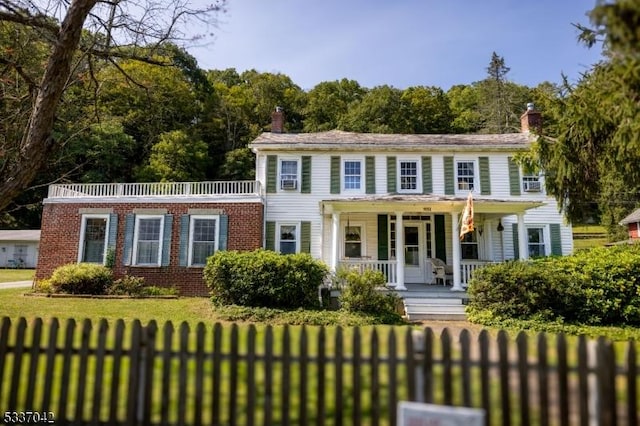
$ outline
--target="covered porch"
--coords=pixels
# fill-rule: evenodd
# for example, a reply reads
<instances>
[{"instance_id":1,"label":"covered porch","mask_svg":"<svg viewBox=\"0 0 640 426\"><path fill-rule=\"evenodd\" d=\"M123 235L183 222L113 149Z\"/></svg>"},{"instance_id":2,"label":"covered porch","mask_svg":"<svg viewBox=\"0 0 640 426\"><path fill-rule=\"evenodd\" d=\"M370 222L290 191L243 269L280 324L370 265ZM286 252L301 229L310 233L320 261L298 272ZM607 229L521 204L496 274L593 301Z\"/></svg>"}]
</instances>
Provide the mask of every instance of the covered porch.
<instances>
[{"instance_id":1,"label":"covered porch","mask_svg":"<svg viewBox=\"0 0 640 426\"><path fill-rule=\"evenodd\" d=\"M518 258L524 259L528 256L526 226L517 226L518 248L514 249L513 244L505 241L503 224L507 219L513 223L523 224L526 210L540 206L542 202L528 201L511 201L479 197L474 199L475 219L475 232L466 235L462 242L459 236L459 221L467 200L459 197L427 195L385 195L321 201L323 216L323 258L334 271L342 267L355 268L361 271L372 269L383 272L389 285L400 291L405 291L418 285L426 287L430 285L449 286L452 291L464 291L475 270L488 264L514 258L514 253L518 253ZM435 259L441 259L446 266L446 276L438 269Z\"/></svg>"}]
</instances>

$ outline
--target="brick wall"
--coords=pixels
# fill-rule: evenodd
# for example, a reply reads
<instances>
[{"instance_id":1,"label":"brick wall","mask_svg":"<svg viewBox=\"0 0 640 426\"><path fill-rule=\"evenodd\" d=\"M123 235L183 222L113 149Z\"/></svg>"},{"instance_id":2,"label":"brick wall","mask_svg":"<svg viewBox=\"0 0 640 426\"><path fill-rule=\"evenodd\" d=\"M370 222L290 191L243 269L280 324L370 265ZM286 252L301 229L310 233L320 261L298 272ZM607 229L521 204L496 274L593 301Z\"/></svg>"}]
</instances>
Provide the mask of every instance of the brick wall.
<instances>
[{"instance_id":1,"label":"brick wall","mask_svg":"<svg viewBox=\"0 0 640 426\"><path fill-rule=\"evenodd\" d=\"M228 250L252 250L262 247L263 207L261 203L46 203L43 210L39 256L36 279L48 278L55 268L64 264L77 263L82 216L79 209L111 209L118 217L118 228L116 248L116 261L114 272L116 279L126 274L144 277L147 284L168 287L176 287L183 296L208 296L208 290L202 278L202 268L186 267L179 266L180 216L189 213L189 209L219 209L222 214L228 215ZM172 214L174 218L173 223L169 267L139 267L123 265L123 252L125 237L125 215L131 213L136 209L166 209L168 214Z\"/></svg>"}]
</instances>

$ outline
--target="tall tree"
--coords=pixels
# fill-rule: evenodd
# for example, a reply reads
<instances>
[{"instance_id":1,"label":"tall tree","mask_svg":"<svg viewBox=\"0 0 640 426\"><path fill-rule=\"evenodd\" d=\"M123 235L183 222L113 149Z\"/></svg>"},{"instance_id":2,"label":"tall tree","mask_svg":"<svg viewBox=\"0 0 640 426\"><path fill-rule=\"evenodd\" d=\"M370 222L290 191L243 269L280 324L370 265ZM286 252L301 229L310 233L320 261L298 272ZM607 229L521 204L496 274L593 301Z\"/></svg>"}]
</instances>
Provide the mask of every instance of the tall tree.
<instances>
[{"instance_id":1,"label":"tall tree","mask_svg":"<svg viewBox=\"0 0 640 426\"><path fill-rule=\"evenodd\" d=\"M347 113L351 106L362 100L362 98L366 92L366 89L360 86L357 81L345 79L337 81L321 82L309 91L307 98L307 103L304 113L304 131L309 132L314 132L332 130L338 128L340 122Z\"/></svg>"},{"instance_id":2,"label":"tall tree","mask_svg":"<svg viewBox=\"0 0 640 426\"><path fill-rule=\"evenodd\" d=\"M24 82L31 87L32 108L27 122L19 140L13 141L11 147L2 150L0 162L0 212L22 191L28 187L60 142L53 134L55 120L59 105L65 91L75 81L71 77L76 67L86 68L90 76L94 58L115 63L117 57L133 57L150 62L154 62L149 53L153 50L161 49L165 41L184 37L180 30L185 22L192 18L205 20L213 14L222 10L223 2L199 10L183 0L133 2L126 0L113 1L99 0L55 0L37 3L30 0L0 1L0 22L10 22L19 26L36 29L48 44L48 57L41 78L34 79L21 72L23 66L4 57L0 62L4 69L15 71Z\"/></svg>"},{"instance_id":3,"label":"tall tree","mask_svg":"<svg viewBox=\"0 0 640 426\"><path fill-rule=\"evenodd\" d=\"M493 52L487 71L487 77L478 83L478 89L480 93L478 109L483 122L480 131L484 133L507 133L519 131L520 123L519 118L529 100L530 102L528 88L518 85L507 80L507 75L510 70L506 65L504 58Z\"/></svg>"},{"instance_id":4,"label":"tall tree","mask_svg":"<svg viewBox=\"0 0 640 426\"><path fill-rule=\"evenodd\" d=\"M610 234L615 235L619 229L617 222L640 204L640 145L640 34L637 30L640 19L640 3L630 0L620 0L612 2L599 2L590 14L593 28L583 28L582 38L592 45L602 36L606 50L606 59L597 64L569 93L562 106L563 113L558 122L558 140L542 140L540 154L543 166L547 171L547 190L558 199L570 221L581 221L587 208L597 202L603 224L609 228Z\"/></svg>"}]
</instances>

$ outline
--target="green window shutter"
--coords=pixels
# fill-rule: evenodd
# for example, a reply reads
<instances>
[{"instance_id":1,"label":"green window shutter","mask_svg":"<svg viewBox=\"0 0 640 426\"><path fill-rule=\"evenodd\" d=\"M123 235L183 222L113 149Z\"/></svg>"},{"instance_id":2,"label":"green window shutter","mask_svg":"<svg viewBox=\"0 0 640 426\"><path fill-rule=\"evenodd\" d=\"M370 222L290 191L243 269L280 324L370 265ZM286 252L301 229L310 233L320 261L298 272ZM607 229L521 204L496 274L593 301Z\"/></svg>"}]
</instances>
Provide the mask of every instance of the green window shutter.
<instances>
[{"instance_id":1,"label":"green window shutter","mask_svg":"<svg viewBox=\"0 0 640 426\"><path fill-rule=\"evenodd\" d=\"M267 155L266 174L266 193L277 193L277 155Z\"/></svg>"},{"instance_id":2,"label":"green window shutter","mask_svg":"<svg viewBox=\"0 0 640 426\"><path fill-rule=\"evenodd\" d=\"M181 216L180 225L180 235L179 258L179 266L188 266L188 252L189 238L189 234L190 214L185 214Z\"/></svg>"},{"instance_id":3,"label":"green window shutter","mask_svg":"<svg viewBox=\"0 0 640 426\"><path fill-rule=\"evenodd\" d=\"M301 221L300 244L300 251L303 253L311 253L311 222L307 221Z\"/></svg>"},{"instance_id":4,"label":"green window shutter","mask_svg":"<svg viewBox=\"0 0 640 426\"><path fill-rule=\"evenodd\" d=\"M431 156L422 156L422 174L423 194L429 194L433 192L432 175L432 160Z\"/></svg>"},{"instance_id":5,"label":"green window shutter","mask_svg":"<svg viewBox=\"0 0 640 426\"><path fill-rule=\"evenodd\" d=\"M302 169L301 180L302 178L301 187L301 193L311 193L311 156L302 156Z\"/></svg>"},{"instance_id":6,"label":"green window shutter","mask_svg":"<svg viewBox=\"0 0 640 426\"><path fill-rule=\"evenodd\" d=\"M512 157L508 157L509 180L510 186L510 195L521 195L520 182L520 176L518 164L513 161Z\"/></svg>"},{"instance_id":7,"label":"green window shutter","mask_svg":"<svg viewBox=\"0 0 640 426\"><path fill-rule=\"evenodd\" d=\"M481 195L491 195L490 169L489 162L489 157L480 157L479 160L480 188L481 190Z\"/></svg>"},{"instance_id":8,"label":"green window shutter","mask_svg":"<svg viewBox=\"0 0 640 426\"><path fill-rule=\"evenodd\" d=\"M114 213L109 215L109 224L108 237L107 250L115 250L117 242L118 217L118 215Z\"/></svg>"},{"instance_id":9,"label":"green window shutter","mask_svg":"<svg viewBox=\"0 0 640 426\"><path fill-rule=\"evenodd\" d=\"M436 258L437 258L447 263L446 248L445 218L444 215L435 215L434 218L435 243L436 245L435 250Z\"/></svg>"},{"instance_id":10,"label":"green window shutter","mask_svg":"<svg viewBox=\"0 0 640 426\"><path fill-rule=\"evenodd\" d=\"M378 260L388 260L388 255L389 251L388 248L389 244L388 235L388 215L378 215L378 230L377 228L378 236Z\"/></svg>"},{"instance_id":11,"label":"green window shutter","mask_svg":"<svg viewBox=\"0 0 640 426\"><path fill-rule=\"evenodd\" d=\"M445 193L447 195L455 195L455 176L454 171L453 156L446 156L443 158L444 164Z\"/></svg>"},{"instance_id":12,"label":"green window shutter","mask_svg":"<svg viewBox=\"0 0 640 426\"><path fill-rule=\"evenodd\" d=\"M341 161L339 156L331 156L330 163L330 194L340 194L340 177Z\"/></svg>"},{"instance_id":13,"label":"green window shutter","mask_svg":"<svg viewBox=\"0 0 640 426\"><path fill-rule=\"evenodd\" d=\"M517 259L516 260L520 258L519 249L519 243L518 228L518 224L514 223L513 225L512 223L512 234L514 250L514 259Z\"/></svg>"},{"instance_id":14,"label":"green window shutter","mask_svg":"<svg viewBox=\"0 0 640 426\"><path fill-rule=\"evenodd\" d=\"M132 264L132 253L134 234L135 218L135 214L126 214L125 219L125 234L123 256L123 265L127 266Z\"/></svg>"},{"instance_id":15,"label":"green window shutter","mask_svg":"<svg viewBox=\"0 0 640 426\"><path fill-rule=\"evenodd\" d=\"M550 224L551 251L551 255L562 255L562 246L561 235L560 224Z\"/></svg>"},{"instance_id":16,"label":"green window shutter","mask_svg":"<svg viewBox=\"0 0 640 426\"><path fill-rule=\"evenodd\" d=\"M169 266L170 262L171 245L172 235L173 215L169 214L164 215L164 220L163 241L161 262L161 266Z\"/></svg>"},{"instance_id":17,"label":"green window shutter","mask_svg":"<svg viewBox=\"0 0 640 426\"><path fill-rule=\"evenodd\" d=\"M397 193L397 165L395 156L387 156L387 193Z\"/></svg>"},{"instance_id":18,"label":"green window shutter","mask_svg":"<svg viewBox=\"0 0 640 426\"><path fill-rule=\"evenodd\" d=\"M275 251L275 243L276 227L276 223L273 221L267 221L265 224L265 249Z\"/></svg>"},{"instance_id":19,"label":"green window shutter","mask_svg":"<svg viewBox=\"0 0 640 426\"><path fill-rule=\"evenodd\" d=\"M219 216L219 239L218 250L228 250L228 215L223 214Z\"/></svg>"},{"instance_id":20,"label":"green window shutter","mask_svg":"<svg viewBox=\"0 0 640 426\"><path fill-rule=\"evenodd\" d=\"M366 194L376 194L375 175L375 156L365 156L365 164L366 186Z\"/></svg>"}]
</instances>

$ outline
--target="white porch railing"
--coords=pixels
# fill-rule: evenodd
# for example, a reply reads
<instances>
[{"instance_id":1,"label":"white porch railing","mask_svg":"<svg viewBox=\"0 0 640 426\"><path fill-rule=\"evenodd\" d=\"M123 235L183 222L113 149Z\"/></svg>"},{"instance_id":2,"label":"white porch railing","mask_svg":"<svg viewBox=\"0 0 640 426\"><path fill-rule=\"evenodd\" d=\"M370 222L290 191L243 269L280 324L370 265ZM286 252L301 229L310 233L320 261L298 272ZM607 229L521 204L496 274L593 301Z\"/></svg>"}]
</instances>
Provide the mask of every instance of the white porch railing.
<instances>
[{"instance_id":1,"label":"white porch railing","mask_svg":"<svg viewBox=\"0 0 640 426\"><path fill-rule=\"evenodd\" d=\"M361 273L367 270L377 270L382 272L387 279L387 285L395 286L397 282L397 261L393 260L379 260L357 259L346 259L339 262L340 267L351 269L355 269Z\"/></svg>"},{"instance_id":2,"label":"white porch railing","mask_svg":"<svg viewBox=\"0 0 640 426\"><path fill-rule=\"evenodd\" d=\"M236 195L262 195L260 182L256 181L209 181L207 182L165 182L143 183L93 183L71 184L56 184L49 187L48 198L121 197L151 197L174 196Z\"/></svg>"},{"instance_id":3,"label":"white porch railing","mask_svg":"<svg viewBox=\"0 0 640 426\"><path fill-rule=\"evenodd\" d=\"M495 262L482 260L461 260L461 283L463 287L467 287L469 282L471 279L474 272L479 269Z\"/></svg>"}]
</instances>

